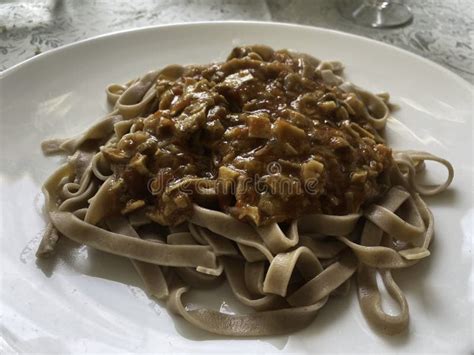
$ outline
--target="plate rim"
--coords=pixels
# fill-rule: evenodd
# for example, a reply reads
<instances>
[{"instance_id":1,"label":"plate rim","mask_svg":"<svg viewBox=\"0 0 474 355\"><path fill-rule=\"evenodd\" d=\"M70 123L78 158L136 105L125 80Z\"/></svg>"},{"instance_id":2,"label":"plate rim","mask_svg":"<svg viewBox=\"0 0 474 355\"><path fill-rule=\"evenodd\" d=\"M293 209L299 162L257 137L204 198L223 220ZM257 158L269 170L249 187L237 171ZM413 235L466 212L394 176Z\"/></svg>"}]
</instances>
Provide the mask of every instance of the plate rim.
<instances>
[{"instance_id":1,"label":"plate rim","mask_svg":"<svg viewBox=\"0 0 474 355\"><path fill-rule=\"evenodd\" d=\"M49 56L53 56L62 51L66 51L73 47L79 47L87 43L104 40L110 37L118 37L124 33L143 32L162 29L163 28L188 27L235 25L253 25L269 27L284 27L294 29L298 29L331 33L354 39L365 41L374 45L378 45L397 52L404 54L421 61L435 69L440 70L449 76L465 89L474 93L474 84L470 83L459 75L438 63L402 48L371 38L351 33L322 27L281 22L259 21L232 20L224 21L210 21L180 22L167 24L144 26L110 32L90 37L54 48L29 58L10 67L0 73L0 81L27 66L37 61L45 59Z\"/></svg>"}]
</instances>

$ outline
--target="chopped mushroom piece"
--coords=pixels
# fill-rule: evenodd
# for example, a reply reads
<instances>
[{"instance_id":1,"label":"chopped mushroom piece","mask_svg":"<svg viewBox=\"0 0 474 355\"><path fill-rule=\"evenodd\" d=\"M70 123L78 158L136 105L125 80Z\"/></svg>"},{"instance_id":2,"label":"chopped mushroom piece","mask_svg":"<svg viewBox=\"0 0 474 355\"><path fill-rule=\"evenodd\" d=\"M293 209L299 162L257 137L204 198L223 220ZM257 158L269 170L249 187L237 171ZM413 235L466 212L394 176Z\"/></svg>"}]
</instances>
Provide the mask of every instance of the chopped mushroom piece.
<instances>
[{"instance_id":1,"label":"chopped mushroom piece","mask_svg":"<svg viewBox=\"0 0 474 355\"><path fill-rule=\"evenodd\" d=\"M273 129L274 133L278 140L282 142L288 142L293 145L299 145L298 143L302 141L306 140L307 136L304 130L297 127L286 121L282 119L280 119L275 122Z\"/></svg>"},{"instance_id":2,"label":"chopped mushroom piece","mask_svg":"<svg viewBox=\"0 0 474 355\"><path fill-rule=\"evenodd\" d=\"M129 200L126 204L126 206L121 210L121 214L125 215L135 211L145 206L145 201L143 200Z\"/></svg>"},{"instance_id":3,"label":"chopped mushroom piece","mask_svg":"<svg viewBox=\"0 0 474 355\"><path fill-rule=\"evenodd\" d=\"M269 119L267 115L251 115L247 117L247 122L249 129L249 137L256 138L265 138L267 139L271 137L271 124Z\"/></svg>"},{"instance_id":4,"label":"chopped mushroom piece","mask_svg":"<svg viewBox=\"0 0 474 355\"><path fill-rule=\"evenodd\" d=\"M316 160L310 160L310 161L303 164L302 163L301 170L301 176L304 181L311 179L314 179L319 178L320 174L322 173L324 169L324 165L320 162Z\"/></svg>"},{"instance_id":5,"label":"chopped mushroom piece","mask_svg":"<svg viewBox=\"0 0 474 355\"><path fill-rule=\"evenodd\" d=\"M105 147L102 149L102 153L106 159L114 163L124 163L128 161L129 159L129 155L125 152L122 150L118 149L114 147Z\"/></svg>"},{"instance_id":6,"label":"chopped mushroom piece","mask_svg":"<svg viewBox=\"0 0 474 355\"><path fill-rule=\"evenodd\" d=\"M145 175L149 174L150 172L146 166L145 161L146 163L147 156L143 155L139 153L136 153L134 157L130 160L129 166L140 174Z\"/></svg>"},{"instance_id":7,"label":"chopped mushroom piece","mask_svg":"<svg viewBox=\"0 0 474 355\"><path fill-rule=\"evenodd\" d=\"M367 171L359 170L361 171L358 171L351 173L350 178L351 178L351 182L356 183L365 183L367 179Z\"/></svg>"},{"instance_id":8,"label":"chopped mushroom piece","mask_svg":"<svg viewBox=\"0 0 474 355\"><path fill-rule=\"evenodd\" d=\"M219 192L226 194L230 193L233 189L235 190L234 186L237 181L238 177L240 176L239 172L236 171L222 165L219 169L217 183Z\"/></svg>"},{"instance_id":9,"label":"chopped mushroom piece","mask_svg":"<svg viewBox=\"0 0 474 355\"><path fill-rule=\"evenodd\" d=\"M318 103L318 107L326 114L328 114L336 110L337 106L336 102L334 101L324 101Z\"/></svg>"}]
</instances>

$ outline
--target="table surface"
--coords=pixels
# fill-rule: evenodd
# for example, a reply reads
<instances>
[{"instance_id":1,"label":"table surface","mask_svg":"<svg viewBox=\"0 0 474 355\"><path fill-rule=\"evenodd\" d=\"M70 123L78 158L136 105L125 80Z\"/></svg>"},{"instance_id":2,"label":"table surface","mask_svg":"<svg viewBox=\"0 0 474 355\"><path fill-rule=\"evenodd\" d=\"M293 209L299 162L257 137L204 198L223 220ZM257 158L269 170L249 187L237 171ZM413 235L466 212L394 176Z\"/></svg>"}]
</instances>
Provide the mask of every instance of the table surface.
<instances>
[{"instance_id":1,"label":"table surface","mask_svg":"<svg viewBox=\"0 0 474 355\"><path fill-rule=\"evenodd\" d=\"M4 70L35 55L63 45L105 33L153 25L184 22L231 20L252 20L285 22L316 26L348 32L368 37L406 49L436 62L451 70L470 82L474 84L474 2L470 0L408 0L407 4L411 6L414 14L414 21L408 26L395 29L376 29L360 27L341 17L333 0L206 0L105 0L85 1L63 0L38 0L6 1L0 0L0 70Z\"/></svg>"}]
</instances>

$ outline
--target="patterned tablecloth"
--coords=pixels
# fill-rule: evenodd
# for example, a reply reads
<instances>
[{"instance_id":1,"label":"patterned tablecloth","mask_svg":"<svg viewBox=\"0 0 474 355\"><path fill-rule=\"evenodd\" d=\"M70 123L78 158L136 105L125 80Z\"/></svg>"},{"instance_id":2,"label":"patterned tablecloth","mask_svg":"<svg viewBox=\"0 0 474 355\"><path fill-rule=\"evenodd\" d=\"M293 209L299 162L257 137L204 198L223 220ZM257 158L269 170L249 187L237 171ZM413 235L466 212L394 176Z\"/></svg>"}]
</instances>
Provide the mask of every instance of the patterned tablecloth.
<instances>
[{"instance_id":1,"label":"patterned tablecloth","mask_svg":"<svg viewBox=\"0 0 474 355\"><path fill-rule=\"evenodd\" d=\"M108 32L152 25L185 22L216 20L254 20L288 22L329 28L366 36L403 48L439 63L453 71L474 84L474 0L407 0L414 13L414 23L402 28L386 30L360 27L341 17L338 12L334 0L201 0L99 0L92 1L66 0L36 0L8 1L0 0L0 71L40 53L73 42Z\"/></svg>"}]
</instances>

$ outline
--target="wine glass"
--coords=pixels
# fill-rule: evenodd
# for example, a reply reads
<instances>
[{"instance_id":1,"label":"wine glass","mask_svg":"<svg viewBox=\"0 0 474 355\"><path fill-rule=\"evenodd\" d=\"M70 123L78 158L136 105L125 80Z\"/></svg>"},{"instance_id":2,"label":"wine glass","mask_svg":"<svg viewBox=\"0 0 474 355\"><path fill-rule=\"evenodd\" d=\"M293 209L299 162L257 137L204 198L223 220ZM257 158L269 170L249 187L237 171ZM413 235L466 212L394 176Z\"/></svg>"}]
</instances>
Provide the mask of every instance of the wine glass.
<instances>
[{"instance_id":1,"label":"wine glass","mask_svg":"<svg viewBox=\"0 0 474 355\"><path fill-rule=\"evenodd\" d=\"M413 19L413 15L409 7L400 1L386 0L338 0L337 3L340 13L345 17L360 25L368 27L381 28L399 27L410 23Z\"/></svg>"}]
</instances>

